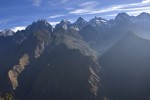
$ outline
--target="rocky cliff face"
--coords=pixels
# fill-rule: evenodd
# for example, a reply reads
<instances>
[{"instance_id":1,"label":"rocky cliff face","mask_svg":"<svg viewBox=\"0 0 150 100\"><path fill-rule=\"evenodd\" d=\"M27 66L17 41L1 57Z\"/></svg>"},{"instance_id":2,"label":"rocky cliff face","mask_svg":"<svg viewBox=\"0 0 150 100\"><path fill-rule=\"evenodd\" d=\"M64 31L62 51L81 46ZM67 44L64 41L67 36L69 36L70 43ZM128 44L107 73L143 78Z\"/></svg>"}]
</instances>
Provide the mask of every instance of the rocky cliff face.
<instances>
[{"instance_id":1,"label":"rocky cliff face","mask_svg":"<svg viewBox=\"0 0 150 100\"><path fill-rule=\"evenodd\" d=\"M18 78L19 74L23 71L28 64L29 62L29 56L26 54L25 53L21 59L20 58L19 64L14 66L13 69L8 72L8 77L9 77L12 84L14 91L18 86Z\"/></svg>"},{"instance_id":2,"label":"rocky cliff face","mask_svg":"<svg viewBox=\"0 0 150 100\"><path fill-rule=\"evenodd\" d=\"M33 99L42 100L40 99L46 100L50 98L50 99L57 100L63 100L70 99L77 100L75 99L82 100L84 99L89 100L97 100L97 96L99 95L98 91L100 86L100 78L98 72L100 71L100 67L98 63L92 57L83 55L79 50L75 49L70 49L64 45L57 45L51 52L44 54L43 55L39 61L41 61L40 62L31 67L37 67L38 72L32 72L31 75L33 74L34 76L34 80L32 84L25 84L27 85L31 85L32 88L28 89L30 90L26 90L20 85L20 89L18 88L19 95L21 99L24 99L22 95L19 90L22 88L24 92L25 91L29 91L30 92L24 96L31 100L35 100ZM25 76L21 78L23 80L27 73L24 73Z\"/></svg>"}]
</instances>

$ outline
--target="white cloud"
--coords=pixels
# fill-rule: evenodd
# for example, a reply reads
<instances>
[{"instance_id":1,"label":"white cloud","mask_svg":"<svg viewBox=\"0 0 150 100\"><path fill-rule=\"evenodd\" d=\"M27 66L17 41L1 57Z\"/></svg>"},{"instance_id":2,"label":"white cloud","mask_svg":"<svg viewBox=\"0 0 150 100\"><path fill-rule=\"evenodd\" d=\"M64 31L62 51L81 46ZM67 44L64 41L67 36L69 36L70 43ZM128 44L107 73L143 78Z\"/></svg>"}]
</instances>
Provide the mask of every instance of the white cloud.
<instances>
[{"instance_id":1,"label":"white cloud","mask_svg":"<svg viewBox=\"0 0 150 100\"><path fill-rule=\"evenodd\" d=\"M145 6L147 7L142 7L138 8L140 7L136 8L138 7L132 8L128 8L118 9L121 11L138 11L139 9L139 11L143 10L147 10L150 9L150 6Z\"/></svg>"},{"instance_id":2,"label":"white cloud","mask_svg":"<svg viewBox=\"0 0 150 100\"><path fill-rule=\"evenodd\" d=\"M48 18L53 19L53 18L57 18L62 17L67 15L60 14L60 15L49 16Z\"/></svg>"},{"instance_id":3,"label":"white cloud","mask_svg":"<svg viewBox=\"0 0 150 100\"><path fill-rule=\"evenodd\" d=\"M66 3L70 0L62 0L61 3Z\"/></svg>"},{"instance_id":4,"label":"white cloud","mask_svg":"<svg viewBox=\"0 0 150 100\"><path fill-rule=\"evenodd\" d=\"M25 26L20 26L12 28L13 31L16 32L19 30L23 30L27 27Z\"/></svg>"},{"instance_id":5,"label":"white cloud","mask_svg":"<svg viewBox=\"0 0 150 100\"><path fill-rule=\"evenodd\" d=\"M93 9L100 4L99 3L95 1L87 1L89 2L84 2L78 5L78 6L82 8L78 9L76 9L70 12L72 14L82 14L80 15L84 14L87 14L95 10Z\"/></svg>"},{"instance_id":6,"label":"white cloud","mask_svg":"<svg viewBox=\"0 0 150 100\"><path fill-rule=\"evenodd\" d=\"M80 15L89 14L87 13L92 12L91 9L76 9L78 10L74 10L68 13L72 14Z\"/></svg>"},{"instance_id":7,"label":"white cloud","mask_svg":"<svg viewBox=\"0 0 150 100\"><path fill-rule=\"evenodd\" d=\"M99 14L103 13L116 12L116 13L119 12L126 12L124 11L129 12L129 11L132 12L136 11L135 12L137 11L139 12L143 11L147 11L150 10L150 0L143 0L143 1L135 3L125 4L114 5L102 8L100 8L96 5L99 5L99 3L94 1L86 2L78 5L80 8L81 6L81 8L73 10L68 13L78 15L93 14Z\"/></svg>"},{"instance_id":8,"label":"white cloud","mask_svg":"<svg viewBox=\"0 0 150 100\"><path fill-rule=\"evenodd\" d=\"M116 14L109 14L107 15L102 16L104 17L114 17L118 15Z\"/></svg>"},{"instance_id":9,"label":"white cloud","mask_svg":"<svg viewBox=\"0 0 150 100\"><path fill-rule=\"evenodd\" d=\"M61 23L59 22L49 22L49 24L51 24L54 28L56 24Z\"/></svg>"},{"instance_id":10,"label":"white cloud","mask_svg":"<svg viewBox=\"0 0 150 100\"><path fill-rule=\"evenodd\" d=\"M42 2L42 0L33 0L33 5L36 6L40 6Z\"/></svg>"},{"instance_id":11,"label":"white cloud","mask_svg":"<svg viewBox=\"0 0 150 100\"><path fill-rule=\"evenodd\" d=\"M99 5L99 3L95 1L87 1L89 2L85 2L78 5L81 7L86 7L86 8L90 7L94 7L98 5Z\"/></svg>"},{"instance_id":12,"label":"white cloud","mask_svg":"<svg viewBox=\"0 0 150 100\"><path fill-rule=\"evenodd\" d=\"M142 3L150 3L150 0L143 0Z\"/></svg>"},{"instance_id":13,"label":"white cloud","mask_svg":"<svg viewBox=\"0 0 150 100\"><path fill-rule=\"evenodd\" d=\"M136 11L128 11L127 13L130 15L134 15L135 16L139 15L139 13L145 12L150 13L150 10L138 10Z\"/></svg>"}]
</instances>

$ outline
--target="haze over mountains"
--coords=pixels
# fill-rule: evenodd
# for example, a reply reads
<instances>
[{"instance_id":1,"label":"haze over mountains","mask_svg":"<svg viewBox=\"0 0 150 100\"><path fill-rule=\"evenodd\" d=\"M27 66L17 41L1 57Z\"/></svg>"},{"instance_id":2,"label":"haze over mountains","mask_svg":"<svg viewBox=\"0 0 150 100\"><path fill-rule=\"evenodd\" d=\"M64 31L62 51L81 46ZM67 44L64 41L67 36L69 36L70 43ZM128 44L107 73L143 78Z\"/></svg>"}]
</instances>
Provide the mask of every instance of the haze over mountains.
<instances>
[{"instance_id":1,"label":"haze over mountains","mask_svg":"<svg viewBox=\"0 0 150 100\"><path fill-rule=\"evenodd\" d=\"M150 14L146 13L142 13L137 16L130 16L125 13L119 13L115 19L107 20L103 18L99 17L92 18L89 22L85 21L83 18L79 17L76 22L72 23L67 20L63 20L53 28L46 20L39 20L34 22L25 29L25 30L14 32L11 30L5 30L0 33L0 94L3 98L7 93L13 94L14 100L107 100L150 100L150 77L149 79L150 65L149 61L150 55L150 27Z\"/></svg>"}]
</instances>

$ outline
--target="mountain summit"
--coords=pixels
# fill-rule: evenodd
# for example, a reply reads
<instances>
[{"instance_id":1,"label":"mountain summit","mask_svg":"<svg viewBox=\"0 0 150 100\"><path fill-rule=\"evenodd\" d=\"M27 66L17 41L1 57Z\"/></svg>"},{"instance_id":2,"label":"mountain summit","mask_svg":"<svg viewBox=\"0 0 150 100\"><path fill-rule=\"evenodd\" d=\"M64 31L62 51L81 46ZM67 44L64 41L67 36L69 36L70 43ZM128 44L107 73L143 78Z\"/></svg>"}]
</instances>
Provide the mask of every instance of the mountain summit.
<instances>
[{"instance_id":1,"label":"mountain summit","mask_svg":"<svg viewBox=\"0 0 150 100\"><path fill-rule=\"evenodd\" d=\"M55 30L65 30L69 29L70 25L71 27L71 22L65 19L63 19L60 23L56 25Z\"/></svg>"},{"instance_id":2,"label":"mountain summit","mask_svg":"<svg viewBox=\"0 0 150 100\"><path fill-rule=\"evenodd\" d=\"M15 32L9 29L6 29L0 32L0 36L5 36L3 37L10 36L11 36L15 34Z\"/></svg>"},{"instance_id":3,"label":"mountain summit","mask_svg":"<svg viewBox=\"0 0 150 100\"><path fill-rule=\"evenodd\" d=\"M34 22L26 28L26 30L33 31L43 30L47 30L51 32L52 32L52 27L45 19L41 19L39 20L35 22Z\"/></svg>"},{"instance_id":4,"label":"mountain summit","mask_svg":"<svg viewBox=\"0 0 150 100\"><path fill-rule=\"evenodd\" d=\"M80 17L76 20L75 24L74 22L72 26L78 30L82 29L84 27L88 24L82 17Z\"/></svg>"}]
</instances>

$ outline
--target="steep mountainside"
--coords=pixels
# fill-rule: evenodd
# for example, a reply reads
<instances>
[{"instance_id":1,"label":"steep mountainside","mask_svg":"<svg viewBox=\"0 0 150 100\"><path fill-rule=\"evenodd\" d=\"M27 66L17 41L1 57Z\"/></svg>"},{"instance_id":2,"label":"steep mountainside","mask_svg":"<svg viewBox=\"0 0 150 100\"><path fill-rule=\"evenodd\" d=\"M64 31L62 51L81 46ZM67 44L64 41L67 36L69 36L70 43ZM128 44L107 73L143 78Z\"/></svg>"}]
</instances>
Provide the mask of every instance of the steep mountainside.
<instances>
[{"instance_id":1,"label":"steep mountainside","mask_svg":"<svg viewBox=\"0 0 150 100\"><path fill-rule=\"evenodd\" d=\"M150 73L149 74L150 68L150 60L149 62L150 56L150 40L147 40L140 37L132 33L128 33L121 39L110 49L100 58L100 63L105 73L105 84L107 88L106 95L109 95L111 99L112 98L118 98L122 100L141 100L142 97L144 100L148 100L149 95L150 91L149 92L150 86L150 81L149 77Z\"/></svg>"},{"instance_id":2,"label":"steep mountainside","mask_svg":"<svg viewBox=\"0 0 150 100\"><path fill-rule=\"evenodd\" d=\"M100 79L99 75L100 67L94 57L86 56L82 54L79 50L75 49L71 49L67 48L64 44L59 44L61 45L56 46L53 50L45 52L41 57L41 58L37 60L37 63L31 64L29 64L28 68L25 70L19 78L20 81L19 86L17 90L17 94L20 100L28 99L31 100L41 100L41 99L45 100L49 99L58 100L63 100L70 99L77 100L75 99L82 100L84 99L89 100L97 100L99 95ZM23 82L26 81L26 83Z\"/></svg>"},{"instance_id":3,"label":"steep mountainside","mask_svg":"<svg viewBox=\"0 0 150 100\"><path fill-rule=\"evenodd\" d=\"M82 99L91 100L97 100L100 96L99 87L100 89L100 67L97 61L93 50L89 48L88 43L84 42L78 31L74 30L75 29L59 30L52 32L52 28L50 24L49 24L44 20L40 20L27 27L26 30L20 32L25 38L20 42L16 42L17 46L10 54L14 55L9 59L14 59L2 76L5 76L5 80L7 78L4 83L5 85L4 87L9 87L9 89L1 89L6 91L6 93L9 92L13 93L16 99L23 100L29 99L30 100L41 100L41 99L45 100L49 99L58 100L62 99L64 100L72 98L73 99L84 100ZM7 64L3 63L5 66L1 68L4 68ZM7 86L6 83L10 84ZM17 32L14 36L18 34ZM4 59L1 61L4 62Z\"/></svg>"}]
</instances>

